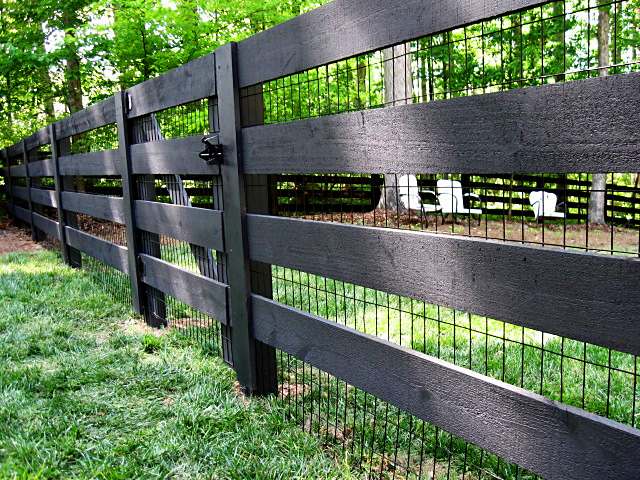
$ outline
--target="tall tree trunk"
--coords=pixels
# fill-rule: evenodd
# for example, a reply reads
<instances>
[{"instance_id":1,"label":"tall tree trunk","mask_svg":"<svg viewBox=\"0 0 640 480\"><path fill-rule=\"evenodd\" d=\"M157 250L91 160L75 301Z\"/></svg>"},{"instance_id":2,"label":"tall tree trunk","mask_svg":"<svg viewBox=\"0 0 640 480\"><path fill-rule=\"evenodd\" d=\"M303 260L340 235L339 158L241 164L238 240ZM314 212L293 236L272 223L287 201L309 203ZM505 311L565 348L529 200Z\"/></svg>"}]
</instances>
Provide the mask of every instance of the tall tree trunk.
<instances>
[{"instance_id":1,"label":"tall tree trunk","mask_svg":"<svg viewBox=\"0 0 640 480\"><path fill-rule=\"evenodd\" d=\"M40 72L44 94L43 100L44 110L48 123L53 123L55 120L54 99L55 95L53 83L51 79L48 67L45 65ZM41 42L38 48L43 57L46 55L46 47L45 49L46 36L42 26L41 29L42 35Z\"/></svg>"},{"instance_id":2,"label":"tall tree trunk","mask_svg":"<svg viewBox=\"0 0 640 480\"><path fill-rule=\"evenodd\" d=\"M75 34L75 30L80 24L75 12L65 11L63 19L63 25L65 30L65 34L70 40L66 56L65 76L66 84L66 96L65 101L70 113L74 113L83 109L83 95L81 79L80 62L77 46L71 37ZM84 177L80 176L76 176L76 190L80 192L86 191ZM85 137L85 134L75 136L74 142L82 142Z\"/></svg>"},{"instance_id":3,"label":"tall tree trunk","mask_svg":"<svg viewBox=\"0 0 640 480\"><path fill-rule=\"evenodd\" d=\"M384 101L387 106L403 105L413 103L413 91L410 46L410 42L393 47L388 48L383 51L384 75ZM399 202L398 188L397 183L397 174L387 172L384 176L384 185L381 197L377 207L379 209L406 210L403 204Z\"/></svg>"},{"instance_id":4,"label":"tall tree trunk","mask_svg":"<svg viewBox=\"0 0 640 480\"><path fill-rule=\"evenodd\" d=\"M357 58L357 73L358 95L357 104L359 108L365 108L367 104L367 97L366 82L368 69L367 68L367 60L365 56L361 56Z\"/></svg>"},{"instance_id":5,"label":"tall tree trunk","mask_svg":"<svg viewBox=\"0 0 640 480\"><path fill-rule=\"evenodd\" d=\"M610 48L610 19L609 6L601 6L599 10L597 40L598 38L598 56L599 76L603 77L609 74L609 68L601 68L609 66ZM588 222L603 225L606 225L605 214L605 201L606 179L606 173L594 173L592 176L591 190L588 217ZM599 0L600 5L604 4L604 0Z\"/></svg>"}]
</instances>

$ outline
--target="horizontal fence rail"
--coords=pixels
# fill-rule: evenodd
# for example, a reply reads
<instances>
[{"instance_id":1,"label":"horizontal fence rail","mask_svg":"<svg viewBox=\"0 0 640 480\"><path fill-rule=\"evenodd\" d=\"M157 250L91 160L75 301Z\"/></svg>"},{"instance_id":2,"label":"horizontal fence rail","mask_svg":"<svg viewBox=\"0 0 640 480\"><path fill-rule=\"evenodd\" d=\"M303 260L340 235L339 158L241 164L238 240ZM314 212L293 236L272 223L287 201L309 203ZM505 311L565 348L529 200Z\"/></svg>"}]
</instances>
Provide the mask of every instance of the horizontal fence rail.
<instances>
[{"instance_id":1,"label":"horizontal fence rail","mask_svg":"<svg viewBox=\"0 0 640 480\"><path fill-rule=\"evenodd\" d=\"M636 282L640 275L640 262L624 258L501 243L431 234L301 220L249 215L247 221L250 255L252 259L295 269L483 316L604 346L636 355L640 354L640 331L635 318L640 306L635 299Z\"/></svg>"},{"instance_id":2,"label":"horizontal fence rail","mask_svg":"<svg viewBox=\"0 0 640 480\"><path fill-rule=\"evenodd\" d=\"M491 381L480 375L378 338L355 331L313 315L255 296L251 300L256 315L255 336L259 339L338 376L347 382L476 444L484 446L507 459L550 478L619 478L624 471L631 476L640 470L640 459L636 454L640 445L640 431L587 413L579 409L553 402L539 395L496 381Z\"/></svg>"},{"instance_id":3,"label":"horizontal fence rail","mask_svg":"<svg viewBox=\"0 0 640 480\"><path fill-rule=\"evenodd\" d=\"M640 89L640 74L626 74L453 99L444 101L392 107L279 124L246 128L243 133L243 148L246 173L394 173L401 174L454 172L476 174L509 173L640 172L640 127L634 117L640 109L640 99L631 93ZM621 93L612 97L612 90Z\"/></svg>"},{"instance_id":4,"label":"horizontal fence rail","mask_svg":"<svg viewBox=\"0 0 640 480\"><path fill-rule=\"evenodd\" d=\"M335 0L322 7L117 94L44 128L0 152L6 210L16 222L31 225L33 238L59 242L64 262L77 267L89 257L125 276L134 310L155 326L168 325L171 317L179 329L218 329L222 353L248 393L287 392L289 402L306 401L306 383L290 380L278 379L276 353L289 355L305 377L305 364L362 391L436 427L447 432L548 479L634 479L640 469L640 434L634 419L627 426L609 419L609 395L605 412L590 413L588 404L579 409L471 370L472 315L522 328L522 363L525 327L541 334L540 350L545 354L545 335L584 343L583 368L588 371L587 348L608 354L609 375L628 374L634 415L637 411L637 359L640 353L639 250L614 250L607 255L553 248L524 245L525 217L534 217L527 194L536 189L554 192L565 204L562 221L587 221L591 174L627 174L624 187L605 182L606 220L625 226L639 225L640 198L637 175L640 170L640 73L604 76L423 103L396 105L385 97L379 108L328 115L269 125L267 100L280 101L262 88L271 81L406 42L545 4L541 1ZM288 291L277 301L273 291L290 280L273 273L278 269L305 275L397 296L454 311L453 332L456 336L455 311L469 315L469 369L459 366L286 304ZM438 215L433 195L438 179L460 176L465 193L482 193L482 215L507 216L521 217L522 241L481 239L427 232L426 214ZM388 193L387 176L413 175L421 207L390 212L399 225L406 216L416 230L380 228L375 212L394 210L378 203ZM218 134L222 155L203 162L203 138ZM167 121L181 109L199 118L185 127ZM633 373L613 366L619 355L633 356ZM450 233L463 224L471 237L472 223L458 224L454 215Z\"/></svg>"}]
</instances>

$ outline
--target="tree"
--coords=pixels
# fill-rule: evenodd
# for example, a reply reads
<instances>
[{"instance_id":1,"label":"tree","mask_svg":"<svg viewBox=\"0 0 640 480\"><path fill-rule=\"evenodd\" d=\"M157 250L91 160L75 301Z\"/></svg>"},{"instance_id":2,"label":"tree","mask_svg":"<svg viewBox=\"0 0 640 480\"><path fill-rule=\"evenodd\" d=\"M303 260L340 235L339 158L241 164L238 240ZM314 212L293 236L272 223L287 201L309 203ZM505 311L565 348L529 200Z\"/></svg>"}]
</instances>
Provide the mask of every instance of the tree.
<instances>
[{"instance_id":1,"label":"tree","mask_svg":"<svg viewBox=\"0 0 640 480\"><path fill-rule=\"evenodd\" d=\"M410 47L410 42L383 50L384 88L384 101L387 106L403 105L413 103L413 88ZM377 207L378 209L401 210L406 210L406 208L399 200L399 194L397 182L398 175L394 173L384 173L384 184L381 197Z\"/></svg>"},{"instance_id":2,"label":"tree","mask_svg":"<svg viewBox=\"0 0 640 480\"><path fill-rule=\"evenodd\" d=\"M602 77L609 75L609 69L603 67L608 67L610 58L610 18L609 5L603 6L605 0L599 0L598 29L597 33L598 45L598 56L599 76ZM595 224L606 225L605 214L605 207L606 173L593 173L592 178L590 200L588 214L588 221Z\"/></svg>"}]
</instances>

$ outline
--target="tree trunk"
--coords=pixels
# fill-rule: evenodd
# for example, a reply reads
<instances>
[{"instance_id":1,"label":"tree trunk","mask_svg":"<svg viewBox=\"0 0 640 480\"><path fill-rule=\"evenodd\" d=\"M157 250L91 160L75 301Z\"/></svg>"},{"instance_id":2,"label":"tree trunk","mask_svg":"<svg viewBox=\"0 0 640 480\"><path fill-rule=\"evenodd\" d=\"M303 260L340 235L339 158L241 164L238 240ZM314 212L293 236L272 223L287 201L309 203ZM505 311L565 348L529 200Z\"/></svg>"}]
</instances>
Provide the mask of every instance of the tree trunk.
<instances>
[{"instance_id":1,"label":"tree trunk","mask_svg":"<svg viewBox=\"0 0 640 480\"><path fill-rule=\"evenodd\" d=\"M513 201L513 194L514 174L511 174L509 181L509 189L508 212L507 217L508 221L512 221Z\"/></svg>"},{"instance_id":2,"label":"tree trunk","mask_svg":"<svg viewBox=\"0 0 640 480\"><path fill-rule=\"evenodd\" d=\"M388 48L383 51L384 77L384 101L387 106L392 106L409 104L413 103L413 92L410 47L410 42L393 47ZM384 176L384 184L381 197L377 209L406 210L406 208L399 200L399 194L397 184L397 174L387 173Z\"/></svg>"},{"instance_id":3,"label":"tree trunk","mask_svg":"<svg viewBox=\"0 0 640 480\"><path fill-rule=\"evenodd\" d=\"M593 173L592 180L588 216L588 222L602 225L606 225L605 214L605 203L606 173ZM597 40L598 38L598 63L599 67L607 67L609 64L610 50L610 42L609 38L610 32L610 18L609 7L602 6L599 10ZM599 76L603 77L609 74L609 68L599 68ZM599 4L603 4L604 0L599 0Z\"/></svg>"}]
</instances>

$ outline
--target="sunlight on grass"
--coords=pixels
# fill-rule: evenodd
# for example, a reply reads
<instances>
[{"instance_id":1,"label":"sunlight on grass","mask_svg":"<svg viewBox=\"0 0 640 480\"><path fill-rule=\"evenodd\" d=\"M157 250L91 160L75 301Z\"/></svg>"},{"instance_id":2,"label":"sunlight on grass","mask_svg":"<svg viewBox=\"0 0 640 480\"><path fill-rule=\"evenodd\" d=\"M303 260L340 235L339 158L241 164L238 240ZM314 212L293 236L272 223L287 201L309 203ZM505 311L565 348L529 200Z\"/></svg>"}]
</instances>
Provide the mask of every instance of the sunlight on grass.
<instances>
[{"instance_id":1,"label":"sunlight on grass","mask_svg":"<svg viewBox=\"0 0 640 480\"><path fill-rule=\"evenodd\" d=\"M319 442L284 420L283 409L272 399L241 400L234 392L234 372L181 335L151 330L132 317L129 305L115 302L91 281L90 273L62 266L56 253L43 252L31 255L15 254L0 256L0 478L91 478L120 479L143 478L349 478L348 466L340 467L321 450Z\"/></svg>"}]
</instances>

